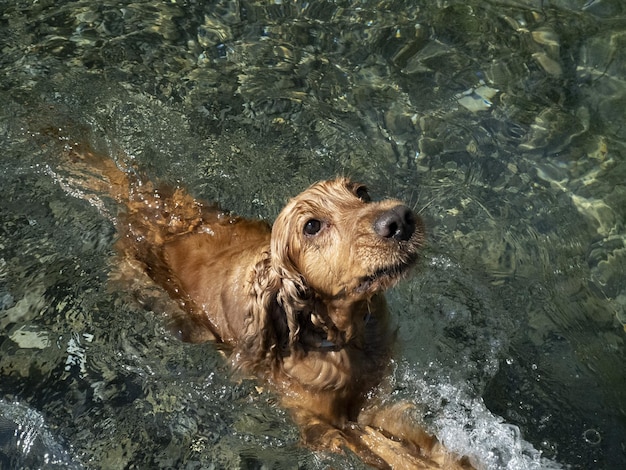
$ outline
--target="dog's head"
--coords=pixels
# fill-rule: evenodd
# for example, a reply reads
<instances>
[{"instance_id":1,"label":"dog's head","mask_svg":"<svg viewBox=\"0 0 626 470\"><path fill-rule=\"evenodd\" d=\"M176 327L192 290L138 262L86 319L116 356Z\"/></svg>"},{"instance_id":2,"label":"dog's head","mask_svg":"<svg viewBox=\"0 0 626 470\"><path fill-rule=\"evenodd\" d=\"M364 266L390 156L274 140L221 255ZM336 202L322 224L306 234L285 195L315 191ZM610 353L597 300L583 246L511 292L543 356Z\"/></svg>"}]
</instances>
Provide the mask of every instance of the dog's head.
<instances>
[{"instance_id":1,"label":"dog's head","mask_svg":"<svg viewBox=\"0 0 626 470\"><path fill-rule=\"evenodd\" d=\"M277 298L287 313L291 337L297 333L298 325L297 315L316 302L334 306L343 312L349 312L351 304L367 300L391 286L401 278L415 262L424 241L424 231L422 221L409 207L396 200L372 201L365 186L343 178L316 183L290 201L277 217L272 230L271 249L271 265L282 281L282 289ZM350 318L332 318L333 323L341 329L340 323L350 322Z\"/></svg>"}]
</instances>

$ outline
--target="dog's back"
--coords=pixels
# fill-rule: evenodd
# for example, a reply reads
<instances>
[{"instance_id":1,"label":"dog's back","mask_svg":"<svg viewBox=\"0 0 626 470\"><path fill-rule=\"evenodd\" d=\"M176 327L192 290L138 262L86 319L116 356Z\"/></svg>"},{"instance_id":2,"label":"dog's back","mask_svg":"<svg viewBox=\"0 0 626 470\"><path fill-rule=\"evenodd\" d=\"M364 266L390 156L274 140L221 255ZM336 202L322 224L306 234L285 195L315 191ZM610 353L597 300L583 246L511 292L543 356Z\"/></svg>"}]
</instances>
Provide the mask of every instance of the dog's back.
<instances>
[{"instance_id":1,"label":"dog's back","mask_svg":"<svg viewBox=\"0 0 626 470\"><path fill-rule=\"evenodd\" d=\"M77 144L67 148L64 156L51 174L67 192L89 202L114 223L118 233L117 250L123 260L146 274L179 303L186 315L173 313L173 319L182 339L194 342L216 340L232 347L244 327L243 308L214 300L224 298L223 292L229 288L231 292L227 298L243 298L250 268L269 247L271 228L266 222L241 218L219 208L217 204L206 203L194 198L185 190L165 184L155 184L142 176L138 170L121 159L117 161L93 151L87 144ZM250 258L250 263L234 262L235 258L240 259Z\"/></svg>"}]
</instances>

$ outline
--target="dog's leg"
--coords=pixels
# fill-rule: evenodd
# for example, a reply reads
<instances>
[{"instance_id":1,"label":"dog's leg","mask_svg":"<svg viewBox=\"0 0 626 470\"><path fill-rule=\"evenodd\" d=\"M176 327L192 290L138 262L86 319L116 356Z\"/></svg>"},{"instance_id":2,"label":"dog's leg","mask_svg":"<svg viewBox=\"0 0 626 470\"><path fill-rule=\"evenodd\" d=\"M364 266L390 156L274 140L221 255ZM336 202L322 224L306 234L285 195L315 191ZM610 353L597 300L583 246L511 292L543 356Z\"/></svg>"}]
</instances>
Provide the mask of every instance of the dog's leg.
<instances>
[{"instance_id":1,"label":"dog's leg","mask_svg":"<svg viewBox=\"0 0 626 470\"><path fill-rule=\"evenodd\" d=\"M456 470L471 468L459 466L453 461L441 460L432 459L430 455L422 452L422 448L414 442L399 438L393 439L384 431L372 426L347 422L341 429L305 411L292 409L294 417L300 428L303 442L306 446L318 450L323 450L335 452L352 452L366 464L379 469L414 469L433 470L437 469ZM417 435L422 446L436 440L420 429Z\"/></svg>"},{"instance_id":2,"label":"dog's leg","mask_svg":"<svg viewBox=\"0 0 626 470\"><path fill-rule=\"evenodd\" d=\"M365 442L361 442L354 434L350 429L345 432L318 418L307 414L306 416L296 412L299 416L295 417L300 429L303 444L312 449L320 451L330 451L336 453L341 453L348 451L353 453L366 464L379 469L391 469L392 467L381 457L371 450Z\"/></svg>"},{"instance_id":3,"label":"dog's leg","mask_svg":"<svg viewBox=\"0 0 626 470\"><path fill-rule=\"evenodd\" d=\"M460 459L449 451L438 441L436 437L428 433L415 422L415 417L416 408L413 404L403 402L390 406L374 406L363 411L358 420L364 428L376 430L372 435L377 437L367 438L372 440L372 445L380 445L381 438L377 435L387 436L386 440L398 445L400 441L433 464L425 468L439 468L451 470L469 470L474 468L466 457Z\"/></svg>"}]
</instances>

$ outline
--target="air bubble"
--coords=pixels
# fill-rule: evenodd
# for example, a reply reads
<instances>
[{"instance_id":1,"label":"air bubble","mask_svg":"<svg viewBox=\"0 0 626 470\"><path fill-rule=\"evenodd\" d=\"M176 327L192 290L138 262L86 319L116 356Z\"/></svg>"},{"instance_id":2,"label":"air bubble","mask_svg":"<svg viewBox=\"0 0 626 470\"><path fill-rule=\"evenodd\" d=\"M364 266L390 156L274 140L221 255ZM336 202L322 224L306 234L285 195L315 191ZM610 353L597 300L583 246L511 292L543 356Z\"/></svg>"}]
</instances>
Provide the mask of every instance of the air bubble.
<instances>
[{"instance_id":1,"label":"air bubble","mask_svg":"<svg viewBox=\"0 0 626 470\"><path fill-rule=\"evenodd\" d=\"M601 435L596 429L591 428L584 431L583 436L585 442L591 445L596 445L600 444L601 440L602 440Z\"/></svg>"}]
</instances>

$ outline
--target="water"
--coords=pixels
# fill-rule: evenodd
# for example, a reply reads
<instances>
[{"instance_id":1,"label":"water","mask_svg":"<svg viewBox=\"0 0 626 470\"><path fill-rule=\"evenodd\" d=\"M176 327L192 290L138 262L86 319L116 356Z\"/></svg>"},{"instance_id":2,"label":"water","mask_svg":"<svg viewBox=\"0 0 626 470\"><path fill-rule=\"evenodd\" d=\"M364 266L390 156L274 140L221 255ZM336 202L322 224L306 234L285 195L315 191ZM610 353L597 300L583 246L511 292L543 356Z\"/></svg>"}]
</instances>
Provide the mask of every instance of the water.
<instances>
[{"instance_id":1,"label":"water","mask_svg":"<svg viewBox=\"0 0 626 470\"><path fill-rule=\"evenodd\" d=\"M153 177L183 184L199 197L218 200L243 215L273 218L287 198L316 180L343 173L366 182L374 192L403 198L420 210L428 226L429 244L417 274L389 295L401 342L386 395L389 401L409 400L420 405L418 420L456 450L473 456L485 468L622 468L626 466L626 382L624 330L626 323L626 178L624 101L626 96L626 8L620 0L311 2L81 1L0 1L0 215L0 468L363 468L354 457L312 453L298 445L298 432L272 395L250 380L235 380L212 345L185 345L169 335L162 313L138 304L131 293L108 280L115 271L113 228L108 220L83 201L67 196L46 171L65 146L82 140L111 155L127 154Z\"/></svg>"}]
</instances>

